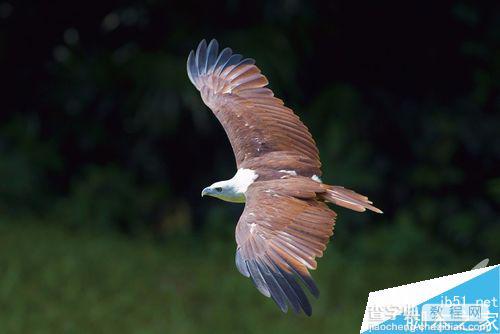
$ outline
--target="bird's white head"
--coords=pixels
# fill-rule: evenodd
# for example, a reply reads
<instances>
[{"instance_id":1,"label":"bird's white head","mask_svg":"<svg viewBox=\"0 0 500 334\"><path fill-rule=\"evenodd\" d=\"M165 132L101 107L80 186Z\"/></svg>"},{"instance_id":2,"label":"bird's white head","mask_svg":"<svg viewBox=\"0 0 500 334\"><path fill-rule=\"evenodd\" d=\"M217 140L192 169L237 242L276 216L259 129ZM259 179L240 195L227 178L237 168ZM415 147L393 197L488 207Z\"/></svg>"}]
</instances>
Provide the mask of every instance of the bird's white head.
<instances>
[{"instance_id":1,"label":"bird's white head","mask_svg":"<svg viewBox=\"0 0 500 334\"><path fill-rule=\"evenodd\" d=\"M226 201L230 202L243 203L245 202L245 198L244 193L239 192L237 188L232 182L228 182L232 180L228 180L226 181L221 181L213 183L211 186L204 188L201 194L203 198L203 196L211 196Z\"/></svg>"},{"instance_id":2,"label":"bird's white head","mask_svg":"<svg viewBox=\"0 0 500 334\"><path fill-rule=\"evenodd\" d=\"M218 198L225 201L239 203L244 203L246 198L245 197L245 193L249 185L255 181L258 176L253 170L247 169L239 169L233 178L224 181L214 182L211 186L204 188L201 194L203 198L203 196L210 196Z\"/></svg>"}]
</instances>

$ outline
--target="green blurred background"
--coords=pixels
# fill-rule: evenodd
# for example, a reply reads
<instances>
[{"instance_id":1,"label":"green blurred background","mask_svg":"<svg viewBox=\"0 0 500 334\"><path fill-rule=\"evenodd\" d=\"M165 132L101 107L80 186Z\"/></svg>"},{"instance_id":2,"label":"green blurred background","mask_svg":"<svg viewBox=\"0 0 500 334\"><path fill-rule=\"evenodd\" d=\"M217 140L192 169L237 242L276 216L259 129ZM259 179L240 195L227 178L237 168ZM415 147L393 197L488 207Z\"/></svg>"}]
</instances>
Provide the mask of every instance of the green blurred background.
<instances>
[{"instance_id":1,"label":"green blurred background","mask_svg":"<svg viewBox=\"0 0 500 334\"><path fill-rule=\"evenodd\" d=\"M351 1L308 2L299 0L202 2L146 0L84 2L8 0L0 2L0 78L2 95L0 109L0 333L305 333L358 333L369 291L466 270L488 256L494 264L500 259L500 91L500 1L355 2ZM199 197L202 188L218 180L230 178L236 170L226 135L187 78L185 64L188 53L203 38L212 38L255 60L270 81L270 87L303 119L316 139L322 157L325 182L347 186L369 196L386 214L356 213L340 208L335 236L313 275L321 291L321 299L313 301L313 317L281 314L272 301L261 296L248 280L238 273L234 264L234 228L243 206Z\"/></svg>"}]
</instances>

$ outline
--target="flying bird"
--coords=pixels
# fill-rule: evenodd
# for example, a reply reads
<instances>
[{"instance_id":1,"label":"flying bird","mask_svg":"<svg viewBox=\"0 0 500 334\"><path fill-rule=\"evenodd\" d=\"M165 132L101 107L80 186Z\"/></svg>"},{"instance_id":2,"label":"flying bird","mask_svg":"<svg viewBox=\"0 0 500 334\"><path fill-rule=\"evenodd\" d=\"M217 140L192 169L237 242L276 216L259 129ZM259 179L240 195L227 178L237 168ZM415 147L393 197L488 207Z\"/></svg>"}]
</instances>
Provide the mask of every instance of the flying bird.
<instances>
[{"instance_id":1,"label":"flying bird","mask_svg":"<svg viewBox=\"0 0 500 334\"><path fill-rule=\"evenodd\" d=\"M237 224L235 234L237 245L235 260L239 272L252 280L256 288L264 295L272 299L284 313L290 307L297 313L312 314L312 308L302 286L306 287L314 297L319 297L319 291L309 272L317 267L316 258L321 257L332 234L337 214L325 204L331 203L357 211L370 210L382 214L368 198L344 187L325 184L321 179L321 164L317 147L308 129L300 120L267 86L268 81L255 64L254 60L235 53L228 47L219 52L218 42L214 38L208 45L203 39L195 51L190 52L187 62L187 70L190 81L200 92L202 100L212 111L223 127L231 144L235 156L237 171L231 179L217 182L203 189L201 195L215 197L228 202L245 203L244 210Z\"/></svg>"}]
</instances>

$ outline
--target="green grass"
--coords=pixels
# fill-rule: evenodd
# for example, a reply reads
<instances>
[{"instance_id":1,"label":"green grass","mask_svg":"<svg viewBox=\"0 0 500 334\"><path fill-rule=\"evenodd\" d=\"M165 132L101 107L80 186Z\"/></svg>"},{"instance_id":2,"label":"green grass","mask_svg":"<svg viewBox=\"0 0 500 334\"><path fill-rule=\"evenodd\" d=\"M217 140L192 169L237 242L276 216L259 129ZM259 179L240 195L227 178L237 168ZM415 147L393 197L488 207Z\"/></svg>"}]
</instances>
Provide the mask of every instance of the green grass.
<instances>
[{"instance_id":1,"label":"green grass","mask_svg":"<svg viewBox=\"0 0 500 334\"><path fill-rule=\"evenodd\" d=\"M193 238L181 237L161 243L143 239L132 239L112 234L101 234L86 232L76 234L62 228L33 223L7 223L0 224L0 333L270 333L358 333L369 291L376 290L452 272L449 266L420 264L396 265L386 260L354 260L342 250L331 244L314 275L321 290L320 300L312 300L314 314L311 318L302 315L282 314L271 300L261 296L248 279L239 274L234 265L234 242L223 241L206 233Z\"/></svg>"}]
</instances>

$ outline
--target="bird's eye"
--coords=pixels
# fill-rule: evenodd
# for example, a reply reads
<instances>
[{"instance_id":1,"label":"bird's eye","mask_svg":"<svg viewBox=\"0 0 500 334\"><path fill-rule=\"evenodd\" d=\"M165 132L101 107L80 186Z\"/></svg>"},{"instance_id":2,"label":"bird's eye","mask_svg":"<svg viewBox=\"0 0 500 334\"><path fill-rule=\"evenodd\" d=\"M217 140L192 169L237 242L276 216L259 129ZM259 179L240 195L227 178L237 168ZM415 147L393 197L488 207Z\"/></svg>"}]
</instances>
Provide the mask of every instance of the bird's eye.
<instances>
[{"instance_id":1,"label":"bird's eye","mask_svg":"<svg viewBox=\"0 0 500 334\"><path fill-rule=\"evenodd\" d=\"M222 192L222 188L221 187L217 187L214 189L218 192Z\"/></svg>"}]
</instances>

